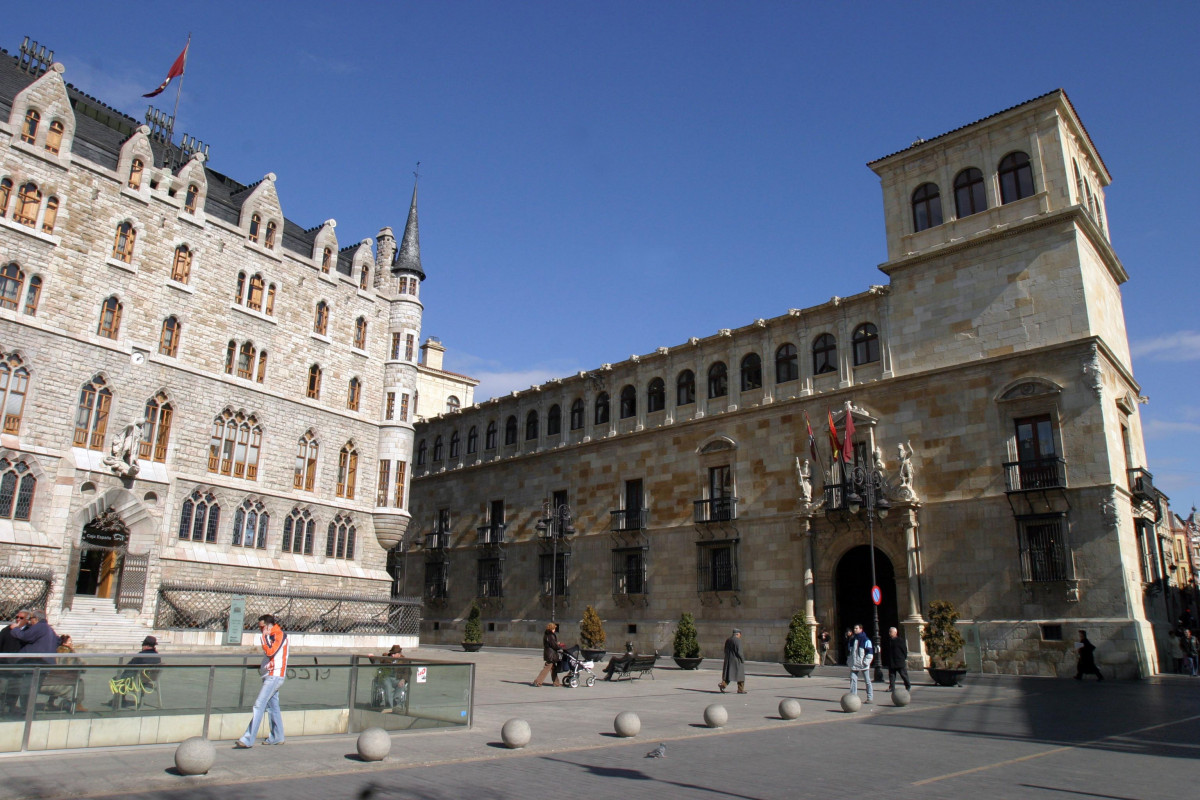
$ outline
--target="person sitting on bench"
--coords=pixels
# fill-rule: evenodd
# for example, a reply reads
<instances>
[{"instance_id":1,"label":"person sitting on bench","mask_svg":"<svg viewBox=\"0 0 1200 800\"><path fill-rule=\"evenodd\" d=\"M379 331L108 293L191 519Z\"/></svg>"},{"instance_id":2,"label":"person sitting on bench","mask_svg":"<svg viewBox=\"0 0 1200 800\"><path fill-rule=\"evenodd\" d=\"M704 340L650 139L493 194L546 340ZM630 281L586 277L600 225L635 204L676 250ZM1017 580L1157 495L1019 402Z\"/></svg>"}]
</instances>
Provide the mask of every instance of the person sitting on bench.
<instances>
[{"instance_id":1,"label":"person sitting on bench","mask_svg":"<svg viewBox=\"0 0 1200 800\"><path fill-rule=\"evenodd\" d=\"M605 668L605 681L612 681L614 673L623 674L635 658L633 642L627 642L624 655L618 656L612 656Z\"/></svg>"}]
</instances>

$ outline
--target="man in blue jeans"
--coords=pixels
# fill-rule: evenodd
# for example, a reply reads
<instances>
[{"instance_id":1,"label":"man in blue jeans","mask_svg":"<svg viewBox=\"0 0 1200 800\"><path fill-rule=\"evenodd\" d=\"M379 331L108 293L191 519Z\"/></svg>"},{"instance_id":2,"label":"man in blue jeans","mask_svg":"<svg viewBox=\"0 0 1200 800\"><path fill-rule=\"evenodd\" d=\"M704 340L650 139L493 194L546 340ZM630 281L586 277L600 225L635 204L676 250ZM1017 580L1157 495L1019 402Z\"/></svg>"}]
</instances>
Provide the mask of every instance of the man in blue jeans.
<instances>
[{"instance_id":1,"label":"man in blue jeans","mask_svg":"<svg viewBox=\"0 0 1200 800\"><path fill-rule=\"evenodd\" d=\"M861 625L855 625L853 635L849 641L849 655L847 661L850 668L850 693L857 695L858 676L861 671L867 690L867 703L873 703L873 687L869 673L874 656L874 645L870 638L864 633Z\"/></svg>"},{"instance_id":2,"label":"man in blue jeans","mask_svg":"<svg viewBox=\"0 0 1200 800\"><path fill-rule=\"evenodd\" d=\"M285 741L282 717L279 702L279 692L285 680L288 652L287 637L273 616L268 614L259 617L258 622L260 633L258 640L264 654L260 669L262 686L254 704L252 720L243 736L236 742L235 747L245 749L253 746L265 712L269 720L270 734L263 744L280 745Z\"/></svg>"}]
</instances>

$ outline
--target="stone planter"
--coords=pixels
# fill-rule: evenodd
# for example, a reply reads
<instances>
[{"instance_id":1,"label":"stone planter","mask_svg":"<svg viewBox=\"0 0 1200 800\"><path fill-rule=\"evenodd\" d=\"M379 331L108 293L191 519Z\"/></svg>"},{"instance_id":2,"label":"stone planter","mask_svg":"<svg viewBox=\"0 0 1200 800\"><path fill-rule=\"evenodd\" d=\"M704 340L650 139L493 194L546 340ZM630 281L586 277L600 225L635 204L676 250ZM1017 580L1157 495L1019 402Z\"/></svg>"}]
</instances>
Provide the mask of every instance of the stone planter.
<instances>
[{"instance_id":1,"label":"stone planter","mask_svg":"<svg viewBox=\"0 0 1200 800\"><path fill-rule=\"evenodd\" d=\"M783 666L788 673L794 677L810 677L815 670L817 664L806 664L783 662Z\"/></svg>"},{"instance_id":2,"label":"stone planter","mask_svg":"<svg viewBox=\"0 0 1200 800\"><path fill-rule=\"evenodd\" d=\"M962 676L966 674L966 669L950 669L930 667L926 670L936 685L940 686L949 687L960 686Z\"/></svg>"},{"instance_id":3,"label":"stone planter","mask_svg":"<svg viewBox=\"0 0 1200 800\"><path fill-rule=\"evenodd\" d=\"M482 642L462 642L462 646L465 652L478 652L482 647Z\"/></svg>"},{"instance_id":4,"label":"stone planter","mask_svg":"<svg viewBox=\"0 0 1200 800\"><path fill-rule=\"evenodd\" d=\"M690 658L675 656L673 659L679 668L685 670L694 670L698 668L703 659L702 657Z\"/></svg>"}]
</instances>

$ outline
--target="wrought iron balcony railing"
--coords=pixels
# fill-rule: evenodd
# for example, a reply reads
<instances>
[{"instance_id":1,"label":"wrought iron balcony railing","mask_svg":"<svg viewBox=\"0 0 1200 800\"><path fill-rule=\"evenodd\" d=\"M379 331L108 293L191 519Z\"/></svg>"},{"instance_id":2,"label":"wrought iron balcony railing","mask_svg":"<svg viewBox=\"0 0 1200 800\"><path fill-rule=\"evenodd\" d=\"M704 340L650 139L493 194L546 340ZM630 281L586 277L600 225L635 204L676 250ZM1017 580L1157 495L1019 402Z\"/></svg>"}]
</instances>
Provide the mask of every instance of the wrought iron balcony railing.
<instances>
[{"instance_id":1,"label":"wrought iron balcony railing","mask_svg":"<svg viewBox=\"0 0 1200 800\"><path fill-rule=\"evenodd\" d=\"M699 523L712 523L732 521L736 518L736 508L737 498L731 497L719 497L694 501L694 522Z\"/></svg>"},{"instance_id":2,"label":"wrought iron balcony railing","mask_svg":"<svg viewBox=\"0 0 1200 800\"><path fill-rule=\"evenodd\" d=\"M481 546L502 544L505 540L505 533L506 525L502 523L485 525L477 527L477 543ZM491 595L480 595L483 596L493 596Z\"/></svg>"},{"instance_id":3,"label":"wrought iron balcony railing","mask_svg":"<svg viewBox=\"0 0 1200 800\"><path fill-rule=\"evenodd\" d=\"M1004 463L1006 482L1006 492L1016 492L1066 487L1065 459L1054 457Z\"/></svg>"},{"instance_id":4,"label":"wrought iron balcony railing","mask_svg":"<svg viewBox=\"0 0 1200 800\"><path fill-rule=\"evenodd\" d=\"M431 551L438 551L448 549L450 536L448 532L440 532L436 531L425 535L424 549Z\"/></svg>"},{"instance_id":5,"label":"wrought iron balcony railing","mask_svg":"<svg viewBox=\"0 0 1200 800\"><path fill-rule=\"evenodd\" d=\"M1155 493L1152 474L1143 468L1133 468L1127 470L1130 490L1133 496L1145 501L1153 502L1155 498Z\"/></svg>"},{"instance_id":6,"label":"wrought iron balcony railing","mask_svg":"<svg viewBox=\"0 0 1200 800\"><path fill-rule=\"evenodd\" d=\"M648 515L646 509L619 509L611 511L610 531L614 532L635 531L646 529Z\"/></svg>"}]
</instances>

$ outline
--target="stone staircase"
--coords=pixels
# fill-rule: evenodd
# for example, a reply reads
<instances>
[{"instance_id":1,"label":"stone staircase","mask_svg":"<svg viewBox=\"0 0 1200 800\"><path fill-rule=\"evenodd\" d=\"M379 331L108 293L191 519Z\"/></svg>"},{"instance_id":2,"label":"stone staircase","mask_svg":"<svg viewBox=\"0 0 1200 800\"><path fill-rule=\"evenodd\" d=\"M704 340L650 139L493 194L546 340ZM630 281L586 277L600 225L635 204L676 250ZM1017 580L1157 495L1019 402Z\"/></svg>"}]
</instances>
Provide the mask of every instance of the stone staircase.
<instances>
[{"instance_id":1,"label":"stone staircase","mask_svg":"<svg viewBox=\"0 0 1200 800\"><path fill-rule=\"evenodd\" d=\"M116 611L114 600L76 596L70 608L49 621L57 634L70 634L75 649L81 653L135 653L139 651L141 643L146 636L155 635L153 630ZM160 637L160 644L166 644L165 640Z\"/></svg>"}]
</instances>

